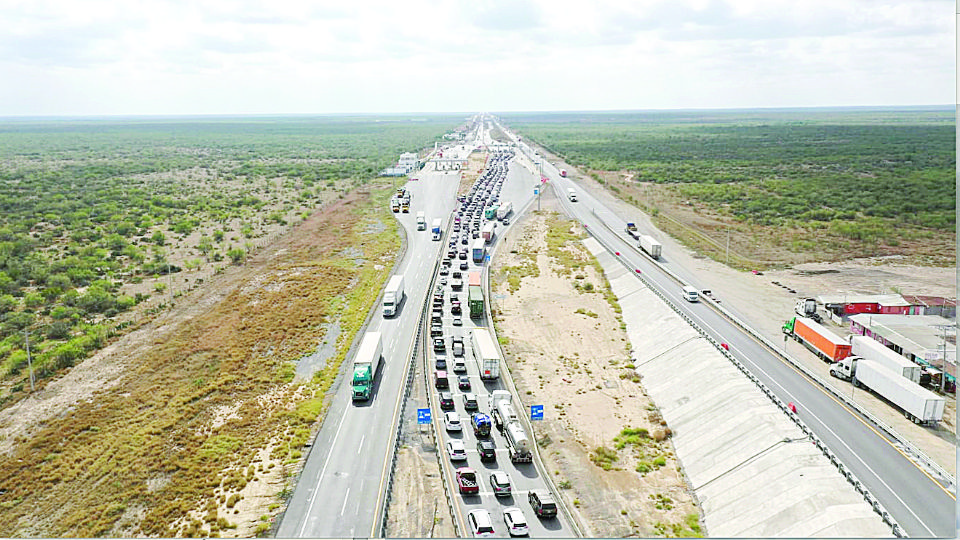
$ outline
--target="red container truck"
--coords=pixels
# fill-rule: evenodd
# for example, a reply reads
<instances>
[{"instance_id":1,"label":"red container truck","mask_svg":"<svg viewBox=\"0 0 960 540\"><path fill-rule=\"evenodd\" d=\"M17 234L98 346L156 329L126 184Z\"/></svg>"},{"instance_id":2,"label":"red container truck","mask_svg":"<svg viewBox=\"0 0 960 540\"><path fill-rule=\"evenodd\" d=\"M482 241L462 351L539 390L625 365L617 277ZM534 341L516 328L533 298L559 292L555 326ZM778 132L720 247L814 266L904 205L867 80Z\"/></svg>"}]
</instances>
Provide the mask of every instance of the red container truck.
<instances>
[{"instance_id":1,"label":"red container truck","mask_svg":"<svg viewBox=\"0 0 960 540\"><path fill-rule=\"evenodd\" d=\"M805 345L822 359L830 363L836 362L845 358L851 354L851 345L846 341L821 325L806 317L794 317L786 322L782 327L782 331Z\"/></svg>"}]
</instances>

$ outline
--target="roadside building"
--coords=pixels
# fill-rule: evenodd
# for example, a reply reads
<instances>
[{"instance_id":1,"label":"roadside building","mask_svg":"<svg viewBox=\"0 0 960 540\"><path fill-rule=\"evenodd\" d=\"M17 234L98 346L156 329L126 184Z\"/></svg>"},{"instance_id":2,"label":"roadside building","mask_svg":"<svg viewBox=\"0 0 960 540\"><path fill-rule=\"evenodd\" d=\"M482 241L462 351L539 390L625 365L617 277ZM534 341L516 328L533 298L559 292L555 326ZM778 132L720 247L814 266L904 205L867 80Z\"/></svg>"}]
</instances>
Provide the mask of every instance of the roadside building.
<instances>
[{"instance_id":1,"label":"roadside building","mask_svg":"<svg viewBox=\"0 0 960 540\"><path fill-rule=\"evenodd\" d=\"M913 305L898 294L872 295L842 294L840 295L822 295L817 297L817 302L823 305L825 310L829 311L837 318L843 319L856 314L913 314L918 315L923 314L923 306Z\"/></svg>"},{"instance_id":2,"label":"roadside building","mask_svg":"<svg viewBox=\"0 0 960 540\"><path fill-rule=\"evenodd\" d=\"M913 306L921 307L922 311L918 314L927 315L938 315L942 317L954 319L956 316L957 300L955 299L934 296L916 295L903 295L904 299Z\"/></svg>"},{"instance_id":3,"label":"roadside building","mask_svg":"<svg viewBox=\"0 0 960 540\"><path fill-rule=\"evenodd\" d=\"M936 382L941 372L945 375L945 389L949 392L955 392L957 368L956 347L956 320L933 315L868 314L863 313L849 316L850 330L853 334L872 337L913 362L926 368Z\"/></svg>"}]
</instances>

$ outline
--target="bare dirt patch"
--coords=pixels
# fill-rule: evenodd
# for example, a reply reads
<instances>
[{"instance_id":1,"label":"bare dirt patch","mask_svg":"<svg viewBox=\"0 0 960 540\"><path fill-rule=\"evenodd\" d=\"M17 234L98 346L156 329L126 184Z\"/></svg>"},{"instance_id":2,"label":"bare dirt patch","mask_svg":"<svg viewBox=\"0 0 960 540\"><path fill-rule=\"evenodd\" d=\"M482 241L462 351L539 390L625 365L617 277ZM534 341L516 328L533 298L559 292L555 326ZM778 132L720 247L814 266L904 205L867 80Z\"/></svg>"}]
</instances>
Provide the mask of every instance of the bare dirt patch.
<instances>
[{"instance_id":1,"label":"bare dirt patch","mask_svg":"<svg viewBox=\"0 0 960 540\"><path fill-rule=\"evenodd\" d=\"M556 214L557 200L550 194L541 201L548 211L524 215L504 244L499 246L493 269L494 317L506 360L518 389L530 402L543 404L548 418L533 427L545 464L588 535L598 537L695 535L700 530L698 509L683 476L669 437L669 431L632 368L630 349L617 306L600 268L577 238L582 233Z\"/></svg>"}]
</instances>

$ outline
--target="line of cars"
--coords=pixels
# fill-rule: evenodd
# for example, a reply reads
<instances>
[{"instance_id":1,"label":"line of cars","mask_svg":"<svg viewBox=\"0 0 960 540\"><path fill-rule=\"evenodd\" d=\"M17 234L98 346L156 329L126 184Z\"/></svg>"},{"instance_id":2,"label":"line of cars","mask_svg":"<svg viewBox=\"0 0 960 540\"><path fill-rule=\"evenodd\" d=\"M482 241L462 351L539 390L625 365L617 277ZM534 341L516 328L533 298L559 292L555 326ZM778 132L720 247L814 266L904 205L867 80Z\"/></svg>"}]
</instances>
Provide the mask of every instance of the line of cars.
<instances>
[{"instance_id":1,"label":"line of cars","mask_svg":"<svg viewBox=\"0 0 960 540\"><path fill-rule=\"evenodd\" d=\"M455 311L454 305L459 305L458 291L463 290L462 270L469 267L467 245L479 236L482 221L507 218L512 211L512 205L504 212L497 216L497 203L501 186L506 177L508 161L513 157L513 151L495 153L488 163L488 167L471 190L469 196L459 198L460 206L454 220L449 247L438 278L440 284L434 294L434 318L431 325L431 334L435 359L434 384L438 392L445 430L450 436L444 447L451 464L455 469L455 480L459 493L464 497L477 496L481 493L481 484L489 484L489 490L498 500L509 499L515 494L509 474L501 470L489 470L486 479L476 469L469 467L467 446L461 434L472 429L477 453L481 464L497 462L497 448L492 435L493 418L485 412L480 412L477 397L473 392L470 379L466 374L464 340L462 336L445 336L442 321L446 300L446 287L450 286L449 301L452 316L457 317L463 311ZM474 536L492 536L497 532L488 509L478 508L467 513L467 525ZM511 536L525 536L529 534L529 526L521 508L510 505L500 510L504 525ZM532 490L526 494L535 515L545 518L556 516L556 504L549 492L542 490ZM447 354L448 342L452 353L452 375L447 371L449 364ZM462 400L455 400L454 384L461 393ZM458 271L452 269L457 260L461 261ZM454 319L455 326L463 323ZM456 410L461 407L464 415Z\"/></svg>"}]
</instances>

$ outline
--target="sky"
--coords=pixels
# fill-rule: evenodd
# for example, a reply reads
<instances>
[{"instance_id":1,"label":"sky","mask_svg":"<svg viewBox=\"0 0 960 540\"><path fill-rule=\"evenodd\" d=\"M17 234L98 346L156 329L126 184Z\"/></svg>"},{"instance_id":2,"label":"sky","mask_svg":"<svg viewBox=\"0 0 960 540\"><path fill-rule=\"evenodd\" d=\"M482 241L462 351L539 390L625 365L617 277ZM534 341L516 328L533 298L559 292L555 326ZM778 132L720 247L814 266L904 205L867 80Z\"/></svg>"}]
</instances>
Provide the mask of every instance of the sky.
<instances>
[{"instance_id":1,"label":"sky","mask_svg":"<svg viewBox=\"0 0 960 540\"><path fill-rule=\"evenodd\" d=\"M0 5L0 116L102 115L287 114L532 111L934 105L956 102L956 5L953 0L370 0L120 0L4 0Z\"/></svg>"}]
</instances>

